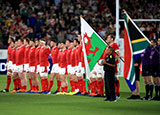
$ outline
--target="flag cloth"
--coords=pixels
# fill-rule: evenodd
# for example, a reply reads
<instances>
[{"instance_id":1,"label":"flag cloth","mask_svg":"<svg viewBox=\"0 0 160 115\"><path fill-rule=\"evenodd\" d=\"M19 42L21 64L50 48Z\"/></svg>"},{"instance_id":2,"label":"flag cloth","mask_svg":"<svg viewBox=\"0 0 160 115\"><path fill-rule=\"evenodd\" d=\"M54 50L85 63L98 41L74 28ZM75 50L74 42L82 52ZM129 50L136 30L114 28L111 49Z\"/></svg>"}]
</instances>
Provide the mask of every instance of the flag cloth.
<instances>
[{"instance_id":1,"label":"flag cloth","mask_svg":"<svg viewBox=\"0 0 160 115\"><path fill-rule=\"evenodd\" d=\"M85 69L86 77L88 80L91 76L91 72L103 53L107 45L103 40L90 26L82 17L80 18L81 24L81 32L82 40L82 44L83 50L82 48L84 55Z\"/></svg>"},{"instance_id":2,"label":"flag cloth","mask_svg":"<svg viewBox=\"0 0 160 115\"><path fill-rule=\"evenodd\" d=\"M126 80L131 91L134 91L136 88L135 78L135 74L134 61L136 61L144 50L149 46L150 42L147 38L140 30L132 20L126 12L124 12L124 77Z\"/></svg>"}]
</instances>

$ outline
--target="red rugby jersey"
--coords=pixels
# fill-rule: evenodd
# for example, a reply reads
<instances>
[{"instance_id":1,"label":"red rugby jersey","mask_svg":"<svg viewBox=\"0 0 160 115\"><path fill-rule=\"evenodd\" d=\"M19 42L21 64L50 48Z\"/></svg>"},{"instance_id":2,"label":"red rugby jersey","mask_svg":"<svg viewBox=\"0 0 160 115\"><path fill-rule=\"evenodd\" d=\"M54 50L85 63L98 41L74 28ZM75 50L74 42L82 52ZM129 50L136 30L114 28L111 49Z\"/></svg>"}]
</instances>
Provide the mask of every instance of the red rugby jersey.
<instances>
[{"instance_id":1,"label":"red rugby jersey","mask_svg":"<svg viewBox=\"0 0 160 115\"><path fill-rule=\"evenodd\" d=\"M20 65L24 64L24 56L25 50L25 46L24 45L22 46L18 48L17 47L16 54L16 65Z\"/></svg>"},{"instance_id":2,"label":"red rugby jersey","mask_svg":"<svg viewBox=\"0 0 160 115\"><path fill-rule=\"evenodd\" d=\"M66 58L67 62L67 65L71 65L70 57L71 59L71 53L72 49L70 48L68 49L67 50Z\"/></svg>"},{"instance_id":3,"label":"red rugby jersey","mask_svg":"<svg viewBox=\"0 0 160 115\"><path fill-rule=\"evenodd\" d=\"M12 57L11 54L12 53L12 49L9 45L8 47L8 61L12 61Z\"/></svg>"},{"instance_id":4,"label":"red rugby jersey","mask_svg":"<svg viewBox=\"0 0 160 115\"><path fill-rule=\"evenodd\" d=\"M39 54L41 47L37 47L35 51L36 64L37 65L39 65L40 64L39 59Z\"/></svg>"},{"instance_id":5,"label":"red rugby jersey","mask_svg":"<svg viewBox=\"0 0 160 115\"><path fill-rule=\"evenodd\" d=\"M45 47L44 47L40 49L39 58L40 66L49 66L48 57L50 53L50 49Z\"/></svg>"},{"instance_id":6,"label":"red rugby jersey","mask_svg":"<svg viewBox=\"0 0 160 115\"><path fill-rule=\"evenodd\" d=\"M36 57L35 53L36 49L35 47L31 48L30 47L29 56L28 54L29 60L29 66L36 66Z\"/></svg>"},{"instance_id":7,"label":"red rugby jersey","mask_svg":"<svg viewBox=\"0 0 160 115\"><path fill-rule=\"evenodd\" d=\"M16 64L16 48L13 48L11 53L12 61L13 64Z\"/></svg>"},{"instance_id":8,"label":"red rugby jersey","mask_svg":"<svg viewBox=\"0 0 160 115\"><path fill-rule=\"evenodd\" d=\"M71 61L71 66L74 67L76 66L76 49L72 49L71 54L70 63Z\"/></svg>"},{"instance_id":9,"label":"red rugby jersey","mask_svg":"<svg viewBox=\"0 0 160 115\"><path fill-rule=\"evenodd\" d=\"M25 64L29 63L29 56L30 46L28 45L29 46L25 46L24 61L24 65Z\"/></svg>"},{"instance_id":10,"label":"red rugby jersey","mask_svg":"<svg viewBox=\"0 0 160 115\"><path fill-rule=\"evenodd\" d=\"M56 47L51 49L52 64L53 63L54 64L58 63L59 60L58 57L59 50L57 46Z\"/></svg>"}]
</instances>

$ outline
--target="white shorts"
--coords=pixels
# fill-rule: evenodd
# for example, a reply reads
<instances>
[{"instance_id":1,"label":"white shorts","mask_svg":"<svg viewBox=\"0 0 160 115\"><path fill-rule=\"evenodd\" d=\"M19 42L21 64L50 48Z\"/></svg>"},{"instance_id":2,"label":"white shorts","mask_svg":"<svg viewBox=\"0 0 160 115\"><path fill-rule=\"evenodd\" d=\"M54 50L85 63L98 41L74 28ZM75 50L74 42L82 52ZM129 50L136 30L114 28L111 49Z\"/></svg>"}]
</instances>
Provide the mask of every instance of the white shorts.
<instances>
[{"instance_id":1,"label":"white shorts","mask_svg":"<svg viewBox=\"0 0 160 115\"><path fill-rule=\"evenodd\" d=\"M51 73L58 73L58 68L59 70L58 64L53 64L52 68Z\"/></svg>"},{"instance_id":2,"label":"white shorts","mask_svg":"<svg viewBox=\"0 0 160 115\"><path fill-rule=\"evenodd\" d=\"M76 74L76 67L72 67L71 65L71 68L70 73L73 74L71 75Z\"/></svg>"},{"instance_id":3,"label":"white shorts","mask_svg":"<svg viewBox=\"0 0 160 115\"><path fill-rule=\"evenodd\" d=\"M34 66L30 66L29 68L29 72L36 72L36 67Z\"/></svg>"},{"instance_id":4,"label":"white shorts","mask_svg":"<svg viewBox=\"0 0 160 115\"><path fill-rule=\"evenodd\" d=\"M29 72L30 69L29 64L24 64L24 70L25 72Z\"/></svg>"},{"instance_id":5,"label":"white shorts","mask_svg":"<svg viewBox=\"0 0 160 115\"><path fill-rule=\"evenodd\" d=\"M48 75L49 66L40 66L39 69L40 73L39 71L41 77L45 76L49 76Z\"/></svg>"},{"instance_id":6,"label":"white shorts","mask_svg":"<svg viewBox=\"0 0 160 115\"><path fill-rule=\"evenodd\" d=\"M37 65L36 72L36 73L40 73L40 65Z\"/></svg>"},{"instance_id":7,"label":"white shorts","mask_svg":"<svg viewBox=\"0 0 160 115\"><path fill-rule=\"evenodd\" d=\"M22 73L23 71L23 65L17 65L16 68L16 72L18 72Z\"/></svg>"},{"instance_id":8,"label":"white shorts","mask_svg":"<svg viewBox=\"0 0 160 115\"><path fill-rule=\"evenodd\" d=\"M59 68L59 74L64 75L65 75L66 71L66 68Z\"/></svg>"},{"instance_id":9,"label":"white shorts","mask_svg":"<svg viewBox=\"0 0 160 115\"><path fill-rule=\"evenodd\" d=\"M100 66L97 62L91 73L96 72L98 78L99 77L100 77L101 74L101 77L105 78L104 77L104 73L103 66Z\"/></svg>"},{"instance_id":10,"label":"white shorts","mask_svg":"<svg viewBox=\"0 0 160 115\"><path fill-rule=\"evenodd\" d=\"M9 61L8 64L7 70L12 70L13 66L12 61Z\"/></svg>"},{"instance_id":11,"label":"white shorts","mask_svg":"<svg viewBox=\"0 0 160 115\"><path fill-rule=\"evenodd\" d=\"M16 67L17 69L16 64L13 64L12 68L12 72L16 72Z\"/></svg>"},{"instance_id":12,"label":"white shorts","mask_svg":"<svg viewBox=\"0 0 160 115\"><path fill-rule=\"evenodd\" d=\"M67 67L67 71L70 75L71 73L71 65L68 65Z\"/></svg>"}]
</instances>

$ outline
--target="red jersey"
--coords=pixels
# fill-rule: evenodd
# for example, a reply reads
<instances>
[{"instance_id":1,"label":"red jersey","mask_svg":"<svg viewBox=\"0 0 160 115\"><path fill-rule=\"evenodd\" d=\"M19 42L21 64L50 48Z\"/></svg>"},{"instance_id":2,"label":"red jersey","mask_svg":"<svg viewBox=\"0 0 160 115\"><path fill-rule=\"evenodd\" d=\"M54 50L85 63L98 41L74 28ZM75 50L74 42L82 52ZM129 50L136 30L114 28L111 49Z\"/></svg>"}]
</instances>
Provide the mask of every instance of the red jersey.
<instances>
[{"instance_id":1,"label":"red jersey","mask_svg":"<svg viewBox=\"0 0 160 115\"><path fill-rule=\"evenodd\" d=\"M71 56L70 60L71 64L72 67L76 66L76 49L73 49L71 52Z\"/></svg>"},{"instance_id":2,"label":"red jersey","mask_svg":"<svg viewBox=\"0 0 160 115\"><path fill-rule=\"evenodd\" d=\"M71 65L71 61L70 61L72 49L70 48L68 49L67 50L66 58L67 62L67 65Z\"/></svg>"},{"instance_id":3,"label":"red jersey","mask_svg":"<svg viewBox=\"0 0 160 115\"><path fill-rule=\"evenodd\" d=\"M20 65L24 64L24 56L25 50L25 46L20 46L22 47L17 48L16 53L16 65Z\"/></svg>"},{"instance_id":4,"label":"red jersey","mask_svg":"<svg viewBox=\"0 0 160 115\"><path fill-rule=\"evenodd\" d=\"M41 64L39 62L39 54L41 47L37 47L35 51L36 64L37 65Z\"/></svg>"},{"instance_id":5,"label":"red jersey","mask_svg":"<svg viewBox=\"0 0 160 115\"><path fill-rule=\"evenodd\" d=\"M59 58L59 65L62 69L63 68L67 67L67 63L66 60L67 62L66 58L67 50L62 51L58 52L60 53Z\"/></svg>"},{"instance_id":6,"label":"red jersey","mask_svg":"<svg viewBox=\"0 0 160 115\"><path fill-rule=\"evenodd\" d=\"M81 53L81 57L82 67L85 67L84 57L83 50Z\"/></svg>"},{"instance_id":7,"label":"red jersey","mask_svg":"<svg viewBox=\"0 0 160 115\"><path fill-rule=\"evenodd\" d=\"M39 58L40 66L49 66L48 57L50 53L50 49L48 48L47 48L44 47L40 49Z\"/></svg>"},{"instance_id":8,"label":"red jersey","mask_svg":"<svg viewBox=\"0 0 160 115\"><path fill-rule=\"evenodd\" d=\"M54 64L58 63L59 59L58 58L58 54L59 50L57 46L56 47L51 49L52 64L53 63Z\"/></svg>"},{"instance_id":9,"label":"red jersey","mask_svg":"<svg viewBox=\"0 0 160 115\"><path fill-rule=\"evenodd\" d=\"M36 66L36 55L35 54L36 48L34 47L35 48L30 48L29 55L28 54L29 60L29 66Z\"/></svg>"},{"instance_id":10,"label":"red jersey","mask_svg":"<svg viewBox=\"0 0 160 115\"><path fill-rule=\"evenodd\" d=\"M83 45L79 45L77 48L77 53L78 63L81 62L82 59L81 58L82 46Z\"/></svg>"},{"instance_id":11,"label":"red jersey","mask_svg":"<svg viewBox=\"0 0 160 115\"><path fill-rule=\"evenodd\" d=\"M116 53L114 53L118 51L119 51L119 47L118 47L117 43L113 43L110 45L114 50L115 52L113 52L113 56L116 57ZM117 59L116 64L119 63L119 59L118 61Z\"/></svg>"},{"instance_id":12,"label":"red jersey","mask_svg":"<svg viewBox=\"0 0 160 115\"><path fill-rule=\"evenodd\" d=\"M12 49L9 45L8 47L8 61L12 61L12 57L11 54L12 53Z\"/></svg>"},{"instance_id":13,"label":"red jersey","mask_svg":"<svg viewBox=\"0 0 160 115\"><path fill-rule=\"evenodd\" d=\"M12 63L15 64L16 64L16 48L13 48L11 53L12 59Z\"/></svg>"},{"instance_id":14,"label":"red jersey","mask_svg":"<svg viewBox=\"0 0 160 115\"><path fill-rule=\"evenodd\" d=\"M24 65L25 64L29 63L29 56L30 46L25 46L24 61Z\"/></svg>"}]
</instances>

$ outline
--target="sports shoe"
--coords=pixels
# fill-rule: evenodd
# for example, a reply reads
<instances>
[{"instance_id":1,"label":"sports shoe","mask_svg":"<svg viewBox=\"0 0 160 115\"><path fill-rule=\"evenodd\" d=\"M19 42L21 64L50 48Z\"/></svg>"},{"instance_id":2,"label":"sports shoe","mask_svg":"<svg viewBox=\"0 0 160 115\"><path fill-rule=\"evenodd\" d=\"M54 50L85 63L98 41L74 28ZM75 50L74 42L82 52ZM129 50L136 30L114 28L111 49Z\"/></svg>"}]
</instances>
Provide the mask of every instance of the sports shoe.
<instances>
[{"instance_id":1,"label":"sports shoe","mask_svg":"<svg viewBox=\"0 0 160 115\"><path fill-rule=\"evenodd\" d=\"M144 96L144 97L140 99L142 100L150 100L152 99L148 96Z\"/></svg>"},{"instance_id":2,"label":"sports shoe","mask_svg":"<svg viewBox=\"0 0 160 115\"><path fill-rule=\"evenodd\" d=\"M18 91L14 89L15 90L10 91L10 93L16 93Z\"/></svg>"},{"instance_id":3,"label":"sports shoe","mask_svg":"<svg viewBox=\"0 0 160 115\"><path fill-rule=\"evenodd\" d=\"M109 100L111 99L107 98L103 101L111 101Z\"/></svg>"},{"instance_id":4,"label":"sports shoe","mask_svg":"<svg viewBox=\"0 0 160 115\"><path fill-rule=\"evenodd\" d=\"M49 92L48 91L44 91L44 92L41 93L43 94L48 94Z\"/></svg>"},{"instance_id":5,"label":"sports shoe","mask_svg":"<svg viewBox=\"0 0 160 115\"><path fill-rule=\"evenodd\" d=\"M56 94L60 91L56 91L51 94Z\"/></svg>"},{"instance_id":6,"label":"sports shoe","mask_svg":"<svg viewBox=\"0 0 160 115\"><path fill-rule=\"evenodd\" d=\"M3 89L5 90L1 90L0 92L3 93L9 92L9 90L7 89Z\"/></svg>"},{"instance_id":7,"label":"sports shoe","mask_svg":"<svg viewBox=\"0 0 160 115\"><path fill-rule=\"evenodd\" d=\"M31 93L31 90L27 90L29 91L26 91L26 93Z\"/></svg>"},{"instance_id":8,"label":"sports shoe","mask_svg":"<svg viewBox=\"0 0 160 115\"><path fill-rule=\"evenodd\" d=\"M98 94L94 96L92 97L102 97L102 95Z\"/></svg>"},{"instance_id":9,"label":"sports shoe","mask_svg":"<svg viewBox=\"0 0 160 115\"><path fill-rule=\"evenodd\" d=\"M73 95L81 95L81 92L77 92L79 93L75 92L77 93Z\"/></svg>"},{"instance_id":10,"label":"sports shoe","mask_svg":"<svg viewBox=\"0 0 160 115\"><path fill-rule=\"evenodd\" d=\"M157 97L159 96L156 96L151 99L151 100L155 100L155 101L160 99Z\"/></svg>"},{"instance_id":11,"label":"sports shoe","mask_svg":"<svg viewBox=\"0 0 160 115\"><path fill-rule=\"evenodd\" d=\"M112 98L108 101L112 102L116 102L117 100L113 98Z\"/></svg>"},{"instance_id":12,"label":"sports shoe","mask_svg":"<svg viewBox=\"0 0 160 115\"><path fill-rule=\"evenodd\" d=\"M55 95L64 95L66 93L64 92L59 92Z\"/></svg>"},{"instance_id":13,"label":"sports shoe","mask_svg":"<svg viewBox=\"0 0 160 115\"><path fill-rule=\"evenodd\" d=\"M140 99L140 95L136 95L136 99Z\"/></svg>"},{"instance_id":14,"label":"sports shoe","mask_svg":"<svg viewBox=\"0 0 160 115\"><path fill-rule=\"evenodd\" d=\"M136 99L136 95L132 95L128 98L126 99Z\"/></svg>"},{"instance_id":15,"label":"sports shoe","mask_svg":"<svg viewBox=\"0 0 160 115\"><path fill-rule=\"evenodd\" d=\"M51 92L49 90L47 94L51 94Z\"/></svg>"},{"instance_id":16,"label":"sports shoe","mask_svg":"<svg viewBox=\"0 0 160 115\"><path fill-rule=\"evenodd\" d=\"M21 89L16 92L18 93L22 93L27 92L23 89Z\"/></svg>"}]
</instances>

